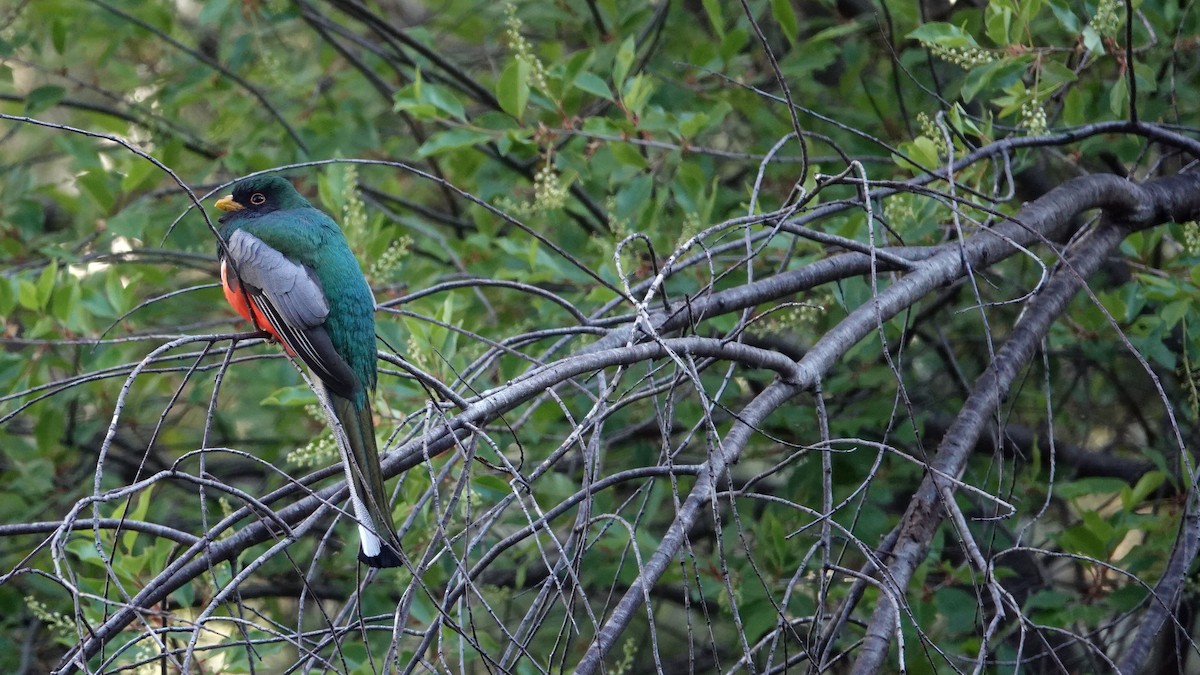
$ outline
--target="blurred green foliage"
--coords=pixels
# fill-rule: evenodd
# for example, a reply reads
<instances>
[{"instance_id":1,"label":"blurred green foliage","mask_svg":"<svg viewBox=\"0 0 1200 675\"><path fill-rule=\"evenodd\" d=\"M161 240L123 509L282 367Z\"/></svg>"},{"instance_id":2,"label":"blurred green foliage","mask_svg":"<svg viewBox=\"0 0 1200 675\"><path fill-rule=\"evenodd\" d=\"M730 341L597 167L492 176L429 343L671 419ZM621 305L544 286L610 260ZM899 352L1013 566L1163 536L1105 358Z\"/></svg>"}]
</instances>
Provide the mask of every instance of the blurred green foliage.
<instances>
[{"instance_id":1,"label":"blurred green foliage","mask_svg":"<svg viewBox=\"0 0 1200 675\"><path fill-rule=\"evenodd\" d=\"M184 179L212 219L214 189L244 174L279 167L345 228L380 301L380 343L464 396L506 385L540 361L560 358L578 312L598 320L570 349L631 318L626 288L653 278L667 261L707 253L772 224L706 230L719 223L795 206L797 215L857 198L862 175L898 191L864 209L833 210L813 227L860 242L929 246L957 240L1075 174L1119 170L1139 179L1178 171L1188 159L1134 130L1094 125L1132 120L1130 74L1138 119L1192 135L1198 127L1197 10L1186 3L1137 3L1130 64L1122 3L1012 0L957 4L923 20L916 3L887 1L855 15L850 2L762 0L740 5L717 2L395 2L40 0L0 7L0 203L0 507L5 525L60 520L84 499L176 468L261 496L336 458L297 371L273 345L240 346L227 362L231 334L249 330L226 308L216 281L213 226L168 174L104 136L123 137ZM819 559L856 569L901 515L923 470L877 444L923 459L937 445L926 425L954 413L1053 257L1018 256L884 324L822 380L834 446L825 476L820 455L801 450L822 441L811 399L796 400L771 417L745 450L734 483L762 473L772 500L725 497L654 592L660 658L677 666L698 650L700 672L737 662L743 650L795 620L783 641L812 637L803 620L845 596L844 577L827 584ZM980 453L964 480L1017 506L1017 520L973 522L993 551L1021 545L1099 560L1148 580L1160 573L1179 514L1156 490L1180 488L1171 405L1187 445L1196 437L1200 242L1191 223L1133 234L1114 263L1054 328L1040 357L1000 413L1006 423L1041 430L1090 451L1149 461L1135 474L1107 479L1046 471L1050 448L1035 443L1023 456ZM3 539L0 611L0 671L43 671L167 566L183 545L145 533L86 529L65 536L72 590L58 580L45 533ZM498 465L529 471L551 456L595 402L583 379L505 415L475 450L487 464L438 457L398 479L396 518L413 518L404 544L421 552L521 490ZM668 463L697 465L771 374L707 364L694 382L667 358L623 372L606 425L601 474ZM295 587L315 558L322 598L342 603L356 587L345 522L326 543L307 536L242 583L281 587L244 602L262 617L203 639L207 672L251 672L297 661L274 626L328 627L339 607L297 609ZM583 537L576 579L596 616L637 577L694 478L632 480L587 501L597 519L573 532L571 514L554 524L558 538ZM980 651L980 599L956 538L941 530L909 596L904 625L908 673L943 672ZM1087 559L1044 561L1018 594L1036 624L1086 635L1143 600L1145 588ZM510 548L475 591L491 608L444 636L458 650L436 657L474 673L503 651L556 553L538 536ZM852 278L758 308L748 329L736 314L712 317L693 332L717 337L735 329L795 356L871 297L880 279ZM660 294L673 300L737 286L828 257L826 246L789 235L754 248L728 246L701 264L675 269ZM95 507L97 516L161 523L198 537L242 502L183 480L166 480ZM565 600L548 610L516 672L569 669L595 630L586 611ZM379 431L390 447L422 428L430 391L382 361ZM268 543L172 593L164 622L184 625ZM348 673L377 668L392 638L390 629L309 648ZM531 502L549 510L588 484L578 463L557 466L528 486ZM156 646L135 625L105 654L111 671L187 645L187 633ZM462 537L420 579L426 589L443 589L481 551ZM401 571L360 595L363 615L390 614L410 578ZM488 523L483 549L537 517L511 505ZM436 590L412 598L411 627L427 626L439 616ZM996 663L1015 658L1015 626L993 637ZM786 80L806 142L782 141L795 129L774 69ZM634 641L627 672L654 668L650 646ZM456 512L427 497L470 484ZM836 507L831 538L821 540L823 497ZM225 337L184 343L144 361L152 351L183 335ZM964 512L994 516L995 503L963 498ZM542 294L510 286L453 285L466 278L527 284ZM422 658L409 636L397 642L400 663ZM953 186L923 179L957 160ZM1007 142L1006 150L963 164L973 150ZM855 619L867 620L878 594L872 588ZM230 602L216 616L237 617L242 608Z\"/></svg>"}]
</instances>

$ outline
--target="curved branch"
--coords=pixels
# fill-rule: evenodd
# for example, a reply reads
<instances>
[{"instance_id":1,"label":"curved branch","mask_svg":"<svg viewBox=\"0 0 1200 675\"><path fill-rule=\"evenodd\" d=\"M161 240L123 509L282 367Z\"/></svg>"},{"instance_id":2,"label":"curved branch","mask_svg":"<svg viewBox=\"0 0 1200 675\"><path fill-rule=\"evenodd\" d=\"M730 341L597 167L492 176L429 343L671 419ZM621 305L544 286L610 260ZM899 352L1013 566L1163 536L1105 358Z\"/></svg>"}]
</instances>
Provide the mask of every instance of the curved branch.
<instances>
[{"instance_id":1,"label":"curved branch","mask_svg":"<svg viewBox=\"0 0 1200 675\"><path fill-rule=\"evenodd\" d=\"M87 530L98 529L127 530L145 533L186 545L192 545L199 541L198 537L182 531L155 523L143 521L115 518L102 518L98 520L88 519L75 519L65 524L61 521L49 521L7 524L0 525L0 537L40 534L56 534L64 529L75 530Z\"/></svg>"},{"instance_id":2,"label":"curved branch","mask_svg":"<svg viewBox=\"0 0 1200 675\"><path fill-rule=\"evenodd\" d=\"M1074 247L1065 265L1057 269L1040 293L1035 296L987 371L980 378L930 463L936 471L927 474L898 527L898 537L884 581L893 589L904 590L924 555L935 532L945 515L940 502L956 488L938 477L938 473L960 477L973 448L1015 380L1032 356L1055 320L1096 269L1129 232L1164 222L1192 220L1200 210L1200 175L1188 174L1154 181L1141 186L1113 177L1092 176L1070 181L1022 210L1027 220L1054 215L1066 218L1089 208L1106 207L1111 214L1100 228ZM853 673L865 675L881 671L897 626L893 618L900 609L889 596L881 596L867 629ZM822 643L820 664L829 657L832 639ZM1070 211L1044 209L1053 202L1070 207Z\"/></svg>"},{"instance_id":3,"label":"curved branch","mask_svg":"<svg viewBox=\"0 0 1200 675\"><path fill-rule=\"evenodd\" d=\"M878 294L872 301L858 308L829 332L796 364L800 369L795 383L776 382L761 393L745 410L713 455L658 548L590 644L576 672L585 675L596 672L644 600L644 589L654 585L683 544L683 534L700 515L700 506L709 499L713 477L735 461L760 419L797 393L816 384L849 349L884 322L918 301L931 291L973 269L981 269L1015 253L1024 242L1052 239L1080 212L1103 207L1126 216L1126 221L1141 227L1168 220L1191 220L1200 209L1200 174L1161 179L1141 188L1115 176L1089 176L1073 179L1022 209L1012 220L973 235L960 245L926 260L918 269ZM881 600L871 626L878 634L884 656L898 609ZM960 475L952 464L935 468L956 478ZM952 432L947 438L958 444L963 440ZM866 673L880 672L877 668L859 671ZM974 444L973 440L966 445L965 455ZM929 498L938 496L931 486ZM902 589L905 583L896 583L893 588ZM1068 277L1082 283L1079 275ZM1115 246L1120 236L1113 235Z\"/></svg>"},{"instance_id":4,"label":"curved branch","mask_svg":"<svg viewBox=\"0 0 1200 675\"><path fill-rule=\"evenodd\" d=\"M383 460L382 466L385 477L392 477L452 448L482 425L549 389L573 378L609 367L627 365L665 356L670 352L725 358L757 368L775 369L788 379L796 376L795 362L775 352L713 339L692 337L670 340L572 357L537 370L532 374L486 395L449 422L426 435L412 440ZM340 473L340 467L331 467L265 496L251 507L243 507L217 524L94 631L61 658L55 673L69 673L95 654L114 636L136 619L139 613L162 601L168 595L216 565L233 559L249 547L262 543L276 536L279 524L294 525L345 500L347 493L344 481L326 487L224 538L217 539L235 523L255 513L261 516L264 507L296 492L299 487L316 479Z\"/></svg>"}]
</instances>

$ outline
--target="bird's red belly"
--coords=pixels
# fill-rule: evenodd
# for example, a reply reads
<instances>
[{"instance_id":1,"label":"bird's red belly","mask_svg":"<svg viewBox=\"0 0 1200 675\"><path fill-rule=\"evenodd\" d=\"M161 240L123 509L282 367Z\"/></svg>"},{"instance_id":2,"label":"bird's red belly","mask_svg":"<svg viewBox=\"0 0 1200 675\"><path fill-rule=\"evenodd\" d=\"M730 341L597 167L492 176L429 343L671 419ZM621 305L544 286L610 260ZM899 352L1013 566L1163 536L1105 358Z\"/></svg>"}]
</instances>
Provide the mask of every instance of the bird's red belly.
<instances>
[{"instance_id":1,"label":"bird's red belly","mask_svg":"<svg viewBox=\"0 0 1200 675\"><path fill-rule=\"evenodd\" d=\"M253 308L249 303L249 298L247 294L235 289L229 282L229 274L226 261L222 260L220 269L221 279L224 295L227 301L237 313L250 322L257 329L267 331L278 341L286 347L286 343L282 340L279 334L267 318Z\"/></svg>"}]
</instances>

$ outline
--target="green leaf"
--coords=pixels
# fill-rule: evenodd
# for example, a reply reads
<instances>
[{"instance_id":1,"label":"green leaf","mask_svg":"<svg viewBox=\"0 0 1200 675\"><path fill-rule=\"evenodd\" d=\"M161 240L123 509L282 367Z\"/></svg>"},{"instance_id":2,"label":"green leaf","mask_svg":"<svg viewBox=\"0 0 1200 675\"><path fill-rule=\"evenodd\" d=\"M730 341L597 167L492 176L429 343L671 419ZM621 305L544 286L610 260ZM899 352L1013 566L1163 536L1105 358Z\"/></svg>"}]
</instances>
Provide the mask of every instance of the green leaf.
<instances>
[{"instance_id":1,"label":"green leaf","mask_svg":"<svg viewBox=\"0 0 1200 675\"><path fill-rule=\"evenodd\" d=\"M947 628L952 635L961 635L974 631L976 626L978 598L964 589L952 586L947 586L937 590L934 595L934 601L938 609L938 613L946 618Z\"/></svg>"},{"instance_id":2,"label":"green leaf","mask_svg":"<svg viewBox=\"0 0 1200 675\"><path fill-rule=\"evenodd\" d=\"M623 85L635 58L636 52L636 44L632 35L622 43L617 52L614 59L612 79L618 90L623 89Z\"/></svg>"},{"instance_id":3,"label":"green leaf","mask_svg":"<svg viewBox=\"0 0 1200 675\"><path fill-rule=\"evenodd\" d=\"M54 290L57 273L58 269L57 262L52 260L43 270L36 283L36 294L37 304L39 309L46 307Z\"/></svg>"},{"instance_id":4,"label":"green leaf","mask_svg":"<svg viewBox=\"0 0 1200 675\"><path fill-rule=\"evenodd\" d=\"M907 34L907 38L951 48L977 47L979 46L974 37L959 27L945 22L929 22L924 24Z\"/></svg>"},{"instance_id":5,"label":"green leaf","mask_svg":"<svg viewBox=\"0 0 1200 675\"><path fill-rule=\"evenodd\" d=\"M421 102L415 99L409 98L403 96L404 90L397 92L393 107L393 111L398 112L406 112L421 120L433 120L438 119L438 111L436 107L429 103Z\"/></svg>"},{"instance_id":6,"label":"green leaf","mask_svg":"<svg viewBox=\"0 0 1200 675\"><path fill-rule=\"evenodd\" d=\"M636 146L628 143L615 142L608 145L608 146L614 157L620 162L625 165L632 166L640 170L648 168L648 164L645 158Z\"/></svg>"},{"instance_id":7,"label":"green leaf","mask_svg":"<svg viewBox=\"0 0 1200 675\"><path fill-rule=\"evenodd\" d=\"M1094 477L1065 482L1057 486L1055 490L1056 495L1064 499L1075 499L1083 496L1100 495L1115 495L1128 484L1123 480L1118 478Z\"/></svg>"},{"instance_id":8,"label":"green leaf","mask_svg":"<svg viewBox=\"0 0 1200 675\"><path fill-rule=\"evenodd\" d=\"M680 135L684 138L691 138L695 136L705 129L709 123L709 118L707 114L701 112L699 113L687 112L680 115L678 121L678 130Z\"/></svg>"},{"instance_id":9,"label":"green leaf","mask_svg":"<svg viewBox=\"0 0 1200 675\"><path fill-rule=\"evenodd\" d=\"M723 14L720 0L702 0L702 5L706 13L706 15L713 30L719 40L724 38L725 30Z\"/></svg>"},{"instance_id":10,"label":"green leaf","mask_svg":"<svg viewBox=\"0 0 1200 675\"><path fill-rule=\"evenodd\" d=\"M421 157L427 157L452 150L488 142L494 138L492 133L466 128L459 128L436 133L417 149L417 154Z\"/></svg>"},{"instance_id":11,"label":"green leaf","mask_svg":"<svg viewBox=\"0 0 1200 675\"><path fill-rule=\"evenodd\" d=\"M135 157L130 163L121 182L122 191L128 193L136 191L155 182L161 174L160 169L151 163Z\"/></svg>"},{"instance_id":12,"label":"green leaf","mask_svg":"<svg viewBox=\"0 0 1200 675\"><path fill-rule=\"evenodd\" d=\"M393 111L406 112L418 118L430 120L443 119L447 116L459 121L467 121L464 105L455 93L445 86L423 82L420 70L417 70L413 82L397 91L393 97Z\"/></svg>"},{"instance_id":13,"label":"green leaf","mask_svg":"<svg viewBox=\"0 0 1200 675\"><path fill-rule=\"evenodd\" d=\"M515 118L521 119L528 102L530 91L528 82L530 71L529 65L525 61L518 59L513 59L502 73L498 81L496 94L502 109Z\"/></svg>"},{"instance_id":14,"label":"green leaf","mask_svg":"<svg viewBox=\"0 0 1200 675\"><path fill-rule=\"evenodd\" d=\"M1123 118L1128 114L1129 92L1127 84L1123 81L1115 81L1109 88L1109 109L1114 116L1118 118Z\"/></svg>"},{"instance_id":15,"label":"green leaf","mask_svg":"<svg viewBox=\"0 0 1200 675\"><path fill-rule=\"evenodd\" d=\"M82 297L82 293L78 281L69 275L65 275L56 286L56 291L52 294L50 304L50 313L61 323L65 325L69 322L73 323L72 330L80 327L80 323L83 319L78 310Z\"/></svg>"},{"instance_id":16,"label":"green leaf","mask_svg":"<svg viewBox=\"0 0 1200 675\"><path fill-rule=\"evenodd\" d=\"M13 312L17 305L17 294L13 287L18 281L6 278L0 278L0 316L8 316Z\"/></svg>"},{"instance_id":17,"label":"green leaf","mask_svg":"<svg viewBox=\"0 0 1200 675\"><path fill-rule=\"evenodd\" d=\"M206 0L203 4L200 12L197 18L197 23L203 26L208 26L218 24L223 18L228 11L232 3L232 0Z\"/></svg>"},{"instance_id":18,"label":"green leaf","mask_svg":"<svg viewBox=\"0 0 1200 675\"><path fill-rule=\"evenodd\" d=\"M1076 81L1077 77L1073 70L1058 62L1051 60L1043 62L1039 75L1042 85L1050 87L1055 89L1062 85Z\"/></svg>"},{"instance_id":19,"label":"green leaf","mask_svg":"<svg viewBox=\"0 0 1200 675\"><path fill-rule=\"evenodd\" d=\"M27 94L25 98L25 113L28 115L35 115L59 103L65 95L66 91L63 87L52 85L46 85L34 89Z\"/></svg>"},{"instance_id":20,"label":"green leaf","mask_svg":"<svg viewBox=\"0 0 1200 675\"><path fill-rule=\"evenodd\" d=\"M426 106L432 110L436 110L432 105L423 100L423 80L421 68L417 68L414 73L412 82L393 93L394 111L412 111L418 106Z\"/></svg>"},{"instance_id":21,"label":"green leaf","mask_svg":"<svg viewBox=\"0 0 1200 675\"><path fill-rule=\"evenodd\" d=\"M577 89L608 100L613 100L613 94L607 83L600 77L588 71L580 72L575 79L573 84Z\"/></svg>"},{"instance_id":22,"label":"green leaf","mask_svg":"<svg viewBox=\"0 0 1200 675\"><path fill-rule=\"evenodd\" d=\"M799 23L791 2L791 0L771 0L772 15L780 26L781 31L790 44L794 46L799 36Z\"/></svg>"},{"instance_id":23,"label":"green leaf","mask_svg":"<svg viewBox=\"0 0 1200 675\"><path fill-rule=\"evenodd\" d=\"M727 62L732 60L745 48L749 41L749 34L748 30L739 26L727 32L721 42L719 50L722 59Z\"/></svg>"},{"instance_id":24,"label":"green leaf","mask_svg":"<svg viewBox=\"0 0 1200 675\"><path fill-rule=\"evenodd\" d=\"M617 193L614 203L615 208L613 212L619 218L625 218L636 221L640 215L646 212L649 201L653 193L653 183L651 177L646 174L642 174L627 182Z\"/></svg>"},{"instance_id":25,"label":"green leaf","mask_svg":"<svg viewBox=\"0 0 1200 675\"><path fill-rule=\"evenodd\" d=\"M1167 480L1167 474L1160 471L1148 471L1140 477L1137 483L1131 488L1123 489L1121 494L1123 506L1127 511L1132 511L1159 488Z\"/></svg>"},{"instance_id":26,"label":"green leaf","mask_svg":"<svg viewBox=\"0 0 1200 675\"><path fill-rule=\"evenodd\" d=\"M106 212L111 212L116 203L116 199L109 181L109 176L101 170L94 170L85 172L77 176L76 180L80 187Z\"/></svg>"},{"instance_id":27,"label":"green leaf","mask_svg":"<svg viewBox=\"0 0 1200 675\"><path fill-rule=\"evenodd\" d=\"M1011 42L1010 38L1013 18L1013 8L1002 2L990 2L985 12L985 30L989 38L996 44L1002 46L1008 46Z\"/></svg>"},{"instance_id":28,"label":"green leaf","mask_svg":"<svg viewBox=\"0 0 1200 675\"><path fill-rule=\"evenodd\" d=\"M1062 28L1067 32L1071 34L1076 34L1080 32L1080 21L1078 17L1070 8L1064 0L1052 0L1048 3L1052 12Z\"/></svg>"},{"instance_id":29,"label":"green leaf","mask_svg":"<svg viewBox=\"0 0 1200 675\"><path fill-rule=\"evenodd\" d=\"M297 385L279 388L260 401L260 405L273 407L296 408L319 403L316 396L312 390L306 385Z\"/></svg>"},{"instance_id":30,"label":"green leaf","mask_svg":"<svg viewBox=\"0 0 1200 675\"><path fill-rule=\"evenodd\" d=\"M65 547L68 552L72 553L83 563L90 563L97 567L103 567L107 562L97 549L97 548L92 538L77 538L69 539Z\"/></svg>"},{"instance_id":31,"label":"green leaf","mask_svg":"<svg viewBox=\"0 0 1200 675\"><path fill-rule=\"evenodd\" d=\"M622 93L622 101L627 109L636 115L641 115L649 98L654 90L654 85L650 78L643 74L639 74L627 81Z\"/></svg>"},{"instance_id":32,"label":"green leaf","mask_svg":"<svg viewBox=\"0 0 1200 675\"><path fill-rule=\"evenodd\" d=\"M512 492L512 489L507 482L494 475L481 473L472 477L471 484L472 491L492 501L499 501Z\"/></svg>"},{"instance_id":33,"label":"green leaf","mask_svg":"<svg viewBox=\"0 0 1200 675\"><path fill-rule=\"evenodd\" d=\"M924 136L919 136L912 141L906 148L911 158L920 165L927 168L939 166L940 161L940 155L938 147L934 140Z\"/></svg>"},{"instance_id":34,"label":"green leaf","mask_svg":"<svg viewBox=\"0 0 1200 675\"><path fill-rule=\"evenodd\" d=\"M448 88L433 84L425 84L423 97L437 109L463 122L466 118L464 106L455 94Z\"/></svg>"},{"instance_id":35,"label":"green leaf","mask_svg":"<svg viewBox=\"0 0 1200 675\"><path fill-rule=\"evenodd\" d=\"M1099 558L1105 558L1108 551L1105 541L1094 531L1083 525L1079 525L1065 530L1057 537L1059 545L1067 552Z\"/></svg>"},{"instance_id":36,"label":"green leaf","mask_svg":"<svg viewBox=\"0 0 1200 675\"><path fill-rule=\"evenodd\" d=\"M1106 543L1112 542L1117 538L1119 531L1117 527L1110 520L1094 510L1084 510L1081 514L1083 523L1090 531L1094 533L1098 539Z\"/></svg>"},{"instance_id":37,"label":"green leaf","mask_svg":"<svg viewBox=\"0 0 1200 675\"><path fill-rule=\"evenodd\" d=\"M1026 611L1041 610L1045 609L1054 610L1060 610L1066 607L1069 603L1071 596L1061 591L1050 589L1042 589L1030 595L1026 601L1024 607Z\"/></svg>"},{"instance_id":38,"label":"green leaf","mask_svg":"<svg viewBox=\"0 0 1200 675\"><path fill-rule=\"evenodd\" d=\"M577 52L562 66L561 77L564 83L573 83L586 66L590 65L594 57L594 53L586 50L582 50Z\"/></svg>"},{"instance_id":39,"label":"green leaf","mask_svg":"<svg viewBox=\"0 0 1200 675\"><path fill-rule=\"evenodd\" d=\"M456 293L447 293L437 318L442 322L452 326L458 324L460 320L456 314ZM457 353L457 344L460 333L455 330L446 330L439 346L442 358L448 361Z\"/></svg>"},{"instance_id":40,"label":"green leaf","mask_svg":"<svg viewBox=\"0 0 1200 675\"><path fill-rule=\"evenodd\" d=\"M38 312L41 308L38 303L38 298L37 287L32 281L25 279L18 280L18 289L17 296L19 304L26 309Z\"/></svg>"},{"instance_id":41,"label":"green leaf","mask_svg":"<svg viewBox=\"0 0 1200 675\"><path fill-rule=\"evenodd\" d=\"M1193 303L1191 298L1187 298L1173 301L1163 306L1159 313L1160 318L1164 328L1169 329L1174 328L1189 312Z\"/></svg>"},{"instance_id":42,"label":"green leaf","mask_svg":"<svg viewBox=\"0 0 1200 675\"><path fill-rule=\"evenodd\" d=\"M1139 96L1155 92L1158 88L1158 81L1155 73L1150 65L1138 62L1134 64L1133 70L1137 85Z\"/></svg>"},{"instance_id":43,"label":"green leaf","mask_svg":"<svg viewBox=\"0 0 1200 675\"><path fill-rule=\"evenodd\" d=\"M856 33L861 32L863 28L861 24L857 22L846 22L836 24L823 29L814 34L810 37L805 37L805 42L809 44L832 40Z\"/></svg>"},{"instance_id":44,"label":"green leaf","mask_svg":"<svg viewBox=\"0 0 1200 675\"><path fill-rule=\"evenodd\" d=\"M960 105L956 103L951 108L948 113L948 119L953 127L965 135L973 135L978 138L985 141L990 140L987 136L965 112Z\"/></svg>"},{"instance_id":45,"label":"green leaf","mask_svg":"<svg viewBox=\"0 0 1200 675\"><path fill-rule=\"evenodd\" d=\"M1069 89L1063 100L1062 111L1062 122L1069 125L1077 125L1084 124L1088 118L1084 93L1078 88L1073 87Z\"/></svg>"},{"instance_id":46,"label":"green leaf","mask_svg":"<svg viewBox=\"0 0 1200 675\"><path fill-rule=\"evenodd\" d=\"M118 313L124 313L129 307L128 294L122 281L120 271L115 267L110 267L105 273L105 294L111 307Z\"/></svg>"},{"instance_id":47,"label":"green leaf","mask_svg":"<svg viewBox=\"0 0 1200 675\"><path fill-rule=\"evenodd\" d=\"M67 31L65 23L61 20L55 20L51 22L51 39L53 47L58 54L62 55L66 49L67 37Z\"/></svg>"},{"instance_id":48,"label":"green leaf","mask_svg":"<svg viewBox=\"0 0 1200 675\"><path fill-rule=\"evenodd\" d=\"M137 521L145 521L151 505L151 496L154 491L154 486L153 484L139 494L137 501L132 512L127 514L130 519ZM122 544L127 551L132 551L136 540L138 536L138 532L130 530L126 532L122 535Z\"/></svg>"},{"instance_id":49,"label":"green leaf","mask_svg":"<svg viewBox=\"0 0 1200 675\"><path fill-rule=\"evenodd\" d=\"M511 152L514 144L521 145L524 141L528 140L525 134L517 130L507 130L496 142L497 151L503 156L508 156Z\"/></svg>"},{"instance_id":50,"label":"green leaf","mask_svg":"<svg viewBox=\"0 0 1200 675\"><path fill-rule=\"evenodd\" d=\"M49 449L59 447L64 439L64 414L61 409L45 410L40 414L35 423L34 432L35 444L44 452ZM46 471L46 465L50 464L46 458L40 457L35 457L19 463L18 468L25 474L24 478L28 481L34 481L38 490L51 486L50 477Z\"/></svg>"},{"instance_id":51,"label":"green leaf","mask_svg":"<svg viewBox=\"0 0 1200 675\"><path fill-rule=\"evenodd\" d=\"M414 95L418 99L423 99L423 82L422 69L418 66L414 72L413 81L411 85Z\"/></svg>"},{"instance_id":52,"label":"green leaf","mask_svg":"<svg viewBox=\"0 0 1200 675\"><path fill-rule=\"evenodd\" d=\"M965 78L961 93L964 101L970 102L985 88L990 86L1001 89L1005 88L1008 84L1020 78L1025 72L1027 68L1027 59L1023 58L1005 58L970 69Z\"/></svg>"}]
</instances>

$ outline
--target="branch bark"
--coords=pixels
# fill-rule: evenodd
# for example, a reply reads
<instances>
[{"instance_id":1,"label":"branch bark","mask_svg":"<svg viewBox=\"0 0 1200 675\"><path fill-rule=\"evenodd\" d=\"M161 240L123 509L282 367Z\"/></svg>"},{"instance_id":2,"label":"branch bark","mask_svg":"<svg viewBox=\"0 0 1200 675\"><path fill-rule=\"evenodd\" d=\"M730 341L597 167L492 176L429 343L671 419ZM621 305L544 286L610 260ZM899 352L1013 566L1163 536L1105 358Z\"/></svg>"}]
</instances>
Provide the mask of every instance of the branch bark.
<instances>
[{"instance_id":1,"label":"branch bark","mask_svg":"<svg viewBox=\"0 0 1200 675\"><path fill-rule=\"evenodd\" d=\"M1200 193L1200 176L1190 175L1161 179L1141 188L1118 177L1100 175L1073 179L1027 206L1013 219L973 235L961 244L930 257L867 304L860 307L827 334L798 362L799 377L796 383L777 382L766 389L745 409L710 461L656 551L596 635L576 669L580 675L595 673L645 599L645 590L655 584L683 545L683 535L700 515L700 506L712 497L712 478L738 459L756 424L798 392L814 386L850 348L881 324L937 288L974 269L980 269L1008 257L1027 244L1055 240L1077 214L1095 208L1106 208L1123 215L1127 223L1143 227L1169 220L1189 220L1200 206L1200 199L1187 198ZM703 302L690 303L687 318L696 320L715 307L723 309L754 294L760 284L788 283L779 276L735 289L737 295L715 294ZM872 624L885 656L896 610L883 600ZM972 439L957 462L946 463L956 477L973 443ZM659 329L671 328L681 314L666 315L656 322ZM983 418L976 411L970 418L980 425ZM1121 236L1109 234L1115 247ZM904 582L893 585L903 594ZM1005 370L1017 367L1018 362L1008 363ZM860 672L880 672L869 668ZM931 513L927 505L922 513Z\"/></svg>"},{"instance_id":2,"label":"branch bark","mask_svg":"<svg viewBox=\"0 0 1200 675\"><path fill-rule=\"evenodd\" d=\"M765 419L797 394L816 385L855 344L878 329L879 325L917 302L942 285L1012 255L1022 246L1061 239L1075 214L1098 206L1122 213L1130 227L1144 227L1170 219L1185 220L1197 211L1200 180L1190 175L1164 179L1139 187L1113 176L1091 176L1071 181L1024 208L1016 218L971 236L959 244L915 251L888 249L892 253L914 261L909 272L855 311L814 345L798 362L773 351L701 338L662 338L662 333L677 330L708 317L738 311L853 274L874 274L887 266L863 252L838 255L798 270L675 304L633 327L616 329L598 343L478 397L465 411L383 459L385 476L394 476L450 449L493 419L567 381L606 368L684 354L714 357L776 372L780 376L740 412L737 421L704 465L663 540L594 637L578 667L581 673L595 672L631 620L648 601L648 595L685 543L685 534L698 521L713 498L718 483ZM254 522L222 540L217 536L251 514L247 507L220 522L62 659L55 672L73 672L145 611L191 580L252 546L272 538L276 522L295 526L314 514L330 511L344 496L344 486L338 482L278 511L275 518ZM258 506L269 505L335 473L332 469L315 473L258 501ZM891 635L881 630L876 640L886 645ZM900 546L920 545L919 540L901 541ZM1019 360L1004 367L1019 368Z\"/></svg>"},{"instance_id":3,"label":"branch bark","mask_svg":"<svg viewBox=\"0 0 1200 675\"><path fill-rule=\"evenodd\" d=\"M1018 374L1029 362L1050 327L1096 269L1129 232L1170 221L1188 221L1200 214L1200 175L1190 174L1155 180L1141 186L1114 177L1092 176L1070 181L1023 209L1016 220L1028 222L1048 218L1065 219L1094 207L1107 210L1104 224L1072 249L1071 254L1032 301L1007 342L997 354L990 368L978 379L971 394L930 462L931 469L922 483L898 527L898 536L886 574L874 573L901 598L944 516L940 502L954 492L954 486L938 475L960 477L973 448L986 426L995 418L999 406ZM862 675L882 672L896 626L894 619L900 610L887 593L881 595L862 641L862 648L851 672ZM826 641L821 652L823 662L830 652L831 641Z\"/></svg>"}]
</instances>

